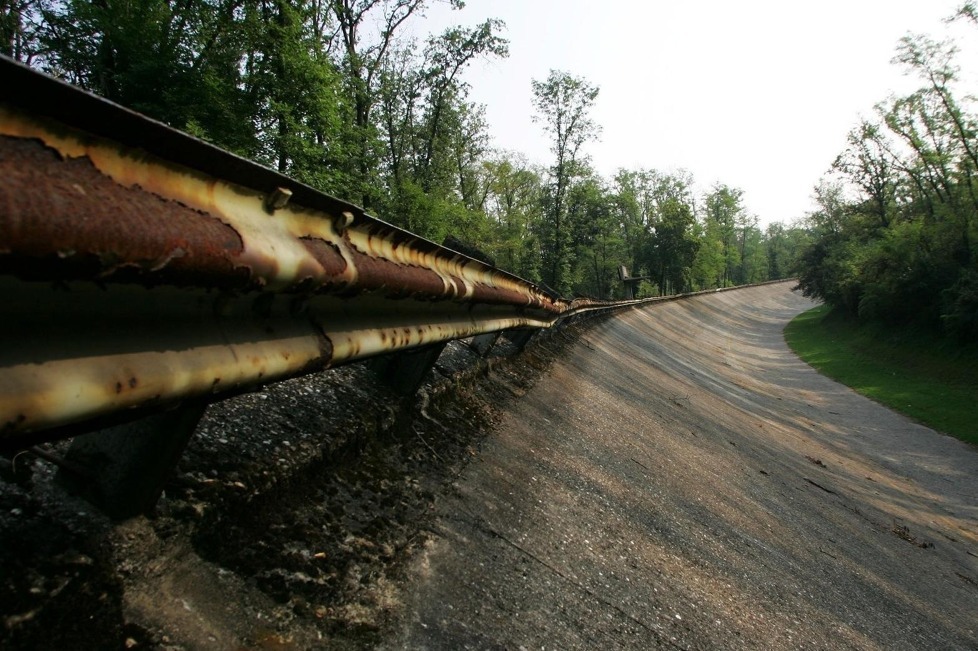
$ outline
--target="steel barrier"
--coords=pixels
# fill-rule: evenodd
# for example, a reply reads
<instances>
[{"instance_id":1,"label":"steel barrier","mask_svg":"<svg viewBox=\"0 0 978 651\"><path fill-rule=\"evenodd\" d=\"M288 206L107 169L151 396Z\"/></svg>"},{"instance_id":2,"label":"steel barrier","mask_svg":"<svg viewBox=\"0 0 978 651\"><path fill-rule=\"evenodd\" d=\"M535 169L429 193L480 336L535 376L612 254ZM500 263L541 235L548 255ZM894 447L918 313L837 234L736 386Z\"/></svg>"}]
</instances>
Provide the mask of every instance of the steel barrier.
<instances>
[{"instance_id":1,"label":"steel barrier","mask_svg":"<svg viewBox=\"0 0 978 651\"><path fill-rule=\"evenodd\" d=\"M157 406L196 397L209 397L371 356L495 331L547 327L568 314L605 305L562 300L533 284L370 217L357 208L106 101L4 59L0 68L0 284L3 348L0 354L0 437L6 441L23 434L84 422L113 412Z\"/></svg>"},{"instance_id":2,"label":"steel barrier","mask_svg":"<svg viewBox=\"0 0 978 651\"><path fill-rule=\"evenodd\" d=\"M102 439L76 438L76 458L118 458L127 472L142 476L147 459L159 458L160 474L172 467L207 403L264 384L369 357L401 353L403 362L389 368L409 394L449 340L502 332L525 344L523 333L550 326L573 315L631 307L647 301L607 302L563 299L537 285L371 217L359 208L0 56L0 342L0 451L97 430ZM131 477L101 492L134 493ZM116 509L123 516L147 506L145 495L138 505ZM480 336L480 355L495 343L495 336Z\"/></svg>"}]
</instances>

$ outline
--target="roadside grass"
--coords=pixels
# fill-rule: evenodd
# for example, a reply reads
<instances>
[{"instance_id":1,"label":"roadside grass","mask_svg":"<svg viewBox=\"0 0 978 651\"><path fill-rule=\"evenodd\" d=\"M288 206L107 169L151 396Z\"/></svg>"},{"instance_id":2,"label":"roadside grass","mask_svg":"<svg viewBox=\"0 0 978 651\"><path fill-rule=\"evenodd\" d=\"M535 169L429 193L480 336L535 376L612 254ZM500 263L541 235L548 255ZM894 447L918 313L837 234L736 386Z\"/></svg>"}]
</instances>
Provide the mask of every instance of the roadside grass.
<instances>
[{"instance_id":1,"label":"roadside grass","mask_svg":"<svg viewBox=\"0 0 978 651\"><path fill-rule=\"evenodd\" d=\"M827 306L820 306L799 315L788 324L784 331L785 340L798 356L823 374L854 389L858 392L930 427L978 445L978 345L960 346L930 334L912 330L893 331L878 325L863 325L834 312Z\"/></svg>"}]
</instances>

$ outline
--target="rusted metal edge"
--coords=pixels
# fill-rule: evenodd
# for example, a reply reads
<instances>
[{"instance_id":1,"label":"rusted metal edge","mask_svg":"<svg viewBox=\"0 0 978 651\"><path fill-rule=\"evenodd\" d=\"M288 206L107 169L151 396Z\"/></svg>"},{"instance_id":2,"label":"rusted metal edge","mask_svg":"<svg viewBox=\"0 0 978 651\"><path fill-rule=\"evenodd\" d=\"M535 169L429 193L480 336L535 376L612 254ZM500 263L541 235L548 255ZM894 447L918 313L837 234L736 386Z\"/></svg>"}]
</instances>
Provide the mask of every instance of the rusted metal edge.
<instances>
[{"instance_id":1,"label":"rusted metal edge","mask_svg":"<svg viewBox=\"0 0 978 651\"><path fill-rule=\"evenodd\" d=\"M47 136L67 134L69 142L60 142L61 148L41 137L64 157L83 158L103 147L115 150L126 159L122 164L153 163L204 179L218 179L223 189L259 195L264 211L278 215L273 199L281 200L283 192L288 198L286 206L301 206L301 213L332 219L339 230L349 228L372 236L392 247L409 249L413 255L434 258L450 258L474 268L472 259L366 214L361 208L323 193L283 175L149 118L36 71L0 55L0 104L15 114L20 114L20 137L33 137L32 130L48 131ZM552 300L559 297L510 273L483 265L499 278L506 278ZM115 180L127 187L147 179L132 174L113 176ZM99 166L99 161L89 156L100 171L111 176L119 171ZM181 197L160 192L159 196L180 202ZM162 190L158 184L151 183L145 188L151 192ZM197 202L190 202L188 208L199 209ZM32 120L34 129L22 130Z\"/></svg>"},{"instance_id":2,"label":"rusted metal edge","mask_svg":"<svg viewBox=\"0 0 978 651\"><path fill-rule=\"evenodd\" d=\"M258 385L369 357L443 341L516 328L545 328L570 315L634 307L647 301L609 302L561 299L532 283L370 217L357 208L120 107L0 58L0 342L0 448L45 431L71 432L119 414L142 413L191 399L217 399Z\"/></svg>"},{"instance_id":3,"label":"rusted metal edge","mask_svg":"<svg viewBox=\"0 0 978 651\"><path fill-rule=\"evenodd\" d=\"M239 295L175 288L73 283L61 287L0 277L0 294L3 298L0 338L6 345L0 353L0 439L17 439L29 433L105 417L111 413L163 408L186 399L205 397L215 399L263 384L364 358L441 341L519 327L548 327L553 319L546 313L501 306L403 301L395 305L384 299L366 296L353 301L336 296L317 296L301 300L282 294Z\"/></svg>"},{"instance_id":4,"label":"rusted metal edge","mask_svg":"<svg viewBox=\"0 0 978 651\"><path fill-rule=\"evenodd\" d=\"M358 359L442 341L508 329L548 327L563 316L599 304L589 301L566 301L527 281L370 217L363 211L144 117L6 60L0 60L0 337L0 440L96 420L114 412L140 411L202 396L217 396Z\"/></svg>"}]
</instances>

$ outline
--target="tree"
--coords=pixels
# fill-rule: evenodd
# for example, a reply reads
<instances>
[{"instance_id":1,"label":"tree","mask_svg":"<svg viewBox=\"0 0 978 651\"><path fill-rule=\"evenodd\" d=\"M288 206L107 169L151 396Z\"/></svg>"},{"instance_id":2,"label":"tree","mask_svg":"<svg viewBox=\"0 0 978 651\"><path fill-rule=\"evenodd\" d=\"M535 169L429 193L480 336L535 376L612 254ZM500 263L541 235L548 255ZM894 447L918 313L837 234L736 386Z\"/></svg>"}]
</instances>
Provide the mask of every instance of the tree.
<instances>
[{"instance_id":1,"label":"tree","mask_svg":"<svg viewBox=\"0 0 978 651\"><path fill-rule=\"evenodd\" d=\"M958 80L959 70L954 61L958 49L950 42L934 42L923 35L903 37L895 60L925 81L925 86L906 98L897 99L885 117L888 126L908 144L916 155L918 169L922 169L932 218L950 221L948 227L957 230L960 241L954 254L967 267L972 257L971 232L975 214L978 210L978 190L975 185L978 172L978 122L964 110L954 96L951 86Z\"/></svg>"},{"instance_id":2,"label":"tree","mask_svg":"<svg viewBox=\"0 0 978 651\"><path fill-rule=\"evenodd\" d=\"M901 42L894 60L923 83L915 92L877 105L878 122L865 122L850 134L848 149L837 159L835 167L856 197L850 201L841 187L824 185L819 188L820 209L812 216L813 240L800 258L800 284L806 292L863 319L878 320L892 325L911 322L933 327L941 323L960 337L978 336L978 302L974 301L978 265L975 247L978 195L978 125L973 112L974 100L955 93L959 76L954 43L937 42L925 36L906 36Z\"/></svg>"},{"instance_id":3,"label":"tree","mask_svg":"<svg viewBox=\"0 0 978 651\"><path fill-rule=\"evenodd\" d=\"M335 193L344 193L350 181L341 175L338 163L342 158L342 150L333 140L341 118L335 101L343 86L338 72L319 45L321 36L313 31L313 4L275 0L258 2L245 8L244 21L249 40L246 57L245 74L241 80L251 101L258 148L252 155L280 171L308 184Z\"/></svg>"},{"instance_id":4,"label":"tree","mask_svg":"<svg viewBox=\"0 0 978 651\"><path fill-rule=\"evenodd\" d=\"M721 274L717 281L718 285L724 286L741 282L742 257L740 247L737 246L737 226L744 219L744 208L742 204L743 191L719 184L705 197L705 208L708 232L715 237L719 237L724 263Z\"/></svg>"},{"instance_id":5,"label":"tree","mask_svg":"<svg viewBox=\"0 0 978 651\"><path fill-rule=\"evenodd\" d=\"M350 173L354 175L360 188L358 199L366 208L374 204L371 188L376 186L372 172L377 169L378 159L377 131L373 111L379 96L378 87L388 56L395 45L398 33L411 18L422 13L428 0L331 0L329 5L336 25L336 38L329 38L329 46L338 48L338 56L347 84L347 92L352 99L348 112L347 147L350 153ZM465 5L461 0L446 0L453 8L460 9ZM366 40L363 33L375 25L377 30Z\"/></svg>"},{"instance_id":6,"label":"tree","mask_svg":"<svg viewBox=\"0 0 978 651\"><path fill-rule=\"evenodd\" d=\"M655 207L652 189L657 172L647 170L633 170L619 169L612 182L611 201L618 222L625 248L623 262L634 277L648 274L647 261L643 259L643 252L649 248L654 218Z\"/></svg>"},{"instance_id":7,"label":"tree","mask_svg":"<svg viewBox=\"0 0 978 651\"><path fill-rule=\"evenodd\" d=\"M0 54L30 65L35 63L35 58L44 53L40 39L45 13L50 12L54 0L0 0Z\"/></svg>"},{"instance_id":8,"label":"tree","mask_svg":"<svg viewBox=\"0 0 978 651\"><path fill-rule=\"evenodd\" d=\"M426 65L424 73L427 89L426 115L424 119L423 144L419 153L417 176L424 191L430 191L437 176L439 148L451 146L446 142L453 135L465 137L467 118L480 118L479 111L474 111L464 103L465 88L458 80L459 73L472 61L481 56L508 57L508 42L497 34L504 26L502 21L491 19L474 28L451 27L436 39L430 39L425 53ZM458 186L464 196L466 188L463 180ZM455 163L460 158L456 149ZM484 126L484 122L479 122L479 127ZM448 135L449 130L455 133Z\"/></svg>"},{"instance_id":9,"label":"tree","mask_svg":"<svg viewBox=\"0 0 978 651\"><path fill-rule=\"evenodd\" d=\"M610 299L618 267L625 252L619 226L616 221L611 198L600 178L592 175L582 179L571 188L568 197L568 208L567 221L575 248L570 276L575 294Z\"/></svg>"},{"instance_id":10,"label":"tree","mask_svg":"<svg viewBox=\"0 0 978 651\"><path fill-rule=\"evenodd\" d=\"M869 201L869 209L878 221L881 228L887 228L894 216L898 185L896 165L891 154L892 146L887 143L880 124L863 121L848 134L848 148L833 162L833 168L845 176L865 194Z\"/></svg>"},{"instance_id":11,"label":"tree","mask_svg":"<svg viewBox=\"0 0 978 651\"><path fill-rule=\"evenodd\" d=\"M737 284L746 284L759 282L767 278L767 265L763 233L758 227L758 216L742 212L741 217L738 221L738 231L740 266L737 275Z\"/></svg>"},{"instance_id":12,"label":"tree","mask_svg":"<svg viewBox=\"0 0 978 651\"><path fill-rule=\"evenodd\" d=\"M541 216L543 189L543 171L531 166L522 155L513 153L499 153L494 158L484 161L482 175L485 188L484 208L493 226L495 237L490 249L501 266L527 279L535 281L540 281L540 250L536 232Z\"/></svg>"},{"instance_id":13,"label":"tree","mask_svg":"<svg viewBox=\"0 0 978 651\"><path fill-rule=\"evenodd\" d=\"M89 2L82 0L52 3L42 14L44 21L37 37L45 52L35 62L41 69L126 106L266 164L277 165L276 148L266 130L277 120L270 113L270 102L275 102L273 87L279 95L292 95L278 102L282 108L295 103L302 88L306 104L317 101L313 95L329 98L319 84L309 84L311 66L298 57L308 57L306 36L303 4L272 0L203 0L199 2L171 3L164 0L131 0L127 2ZM295 72L297 79L282 76Z\"/></svg>"},{"instance_id":14,"label":"tree","mask_svg":"<svg viewBox=\"0 0 978 651\"><path fill-rule=\"evenodd\" d=\"M694 288L699 289L706 289L722 285L726 263L724 251L723 237L718 223L713 216L707 214L702 224L697 224L697 238L700 243L691 268L691 277Z\"/></svg>"},{"instance_id":15,"label":"tree","mask_svg":"<svg viewBox=\"0 0 978 651\"><path fill-rule=\"evenodd\" d=\"M546 81L532 81L533 101L536 112L535 120L544 124L545 130L552 139L551 150L556 160L550 169L550 179L545 200L545 218L541 226L541 237L543 249L544 281L563 293L570 289L569 281L571 248L570 233L567 223L567 194L577 178L581 177L586 167L581 148L585 143L598 137L600 128L589 115L600 90L585 80L560 71L552 70Z\"/></svg>"},{"instance_id":16,"label":"tree","mask_svg":"<svg viewBox=\"0 0 978 651\"><path fill-rule=\"evenodd\" d=\"M769 279L781 279L789 277L793 269L797 252L798 234L789 230L782 222L774 222L768 225L765 235L766 247L765 247L767 271L765 275Z\"/></svg>"}]
</instances>

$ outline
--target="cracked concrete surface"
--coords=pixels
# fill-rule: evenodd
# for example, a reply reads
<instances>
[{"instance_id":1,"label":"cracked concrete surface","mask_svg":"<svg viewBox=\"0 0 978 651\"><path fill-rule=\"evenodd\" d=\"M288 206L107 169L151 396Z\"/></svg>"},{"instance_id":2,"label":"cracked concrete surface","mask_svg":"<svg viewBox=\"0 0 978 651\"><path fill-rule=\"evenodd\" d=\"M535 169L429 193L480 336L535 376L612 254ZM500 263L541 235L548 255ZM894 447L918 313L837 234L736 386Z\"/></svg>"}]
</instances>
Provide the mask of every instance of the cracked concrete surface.
<instances>
[{"instance_id":1,"label":"cracked concrete surface","mask_svg":"<svg viewBox=\"0 0 978 651\"><path fill-rule=\"evenodd\" d=\"M462 344L453 344L417 400L393 397L362 364L277 384L210 407L153 517L113 524L53 481L54 469L26 454L0 464L0 648L263 649L978 649L978 456L976 448L921 427L820 376L785 349L780 330L790 317L812 305L783 283L663 303L545 334L519 355L481 359Z\"/></svg>"},{"instance_id":2,"label":"cracked concrete surface","mask_svg":"<svg viewBox=\"0 0 978 651\"><path fill-rule=\"evenodd\" d=\"M437 504L430 539L412 562L404 592L410 596L401 626L383 646L388 649L720 649L978 649L978 449L923 427L816 373L787 350L781 332L789 318L813 305L783 283L656 305L601 323L585 334L521 400L513 402L475 460Z\"/></svg>"}]
</instances>

